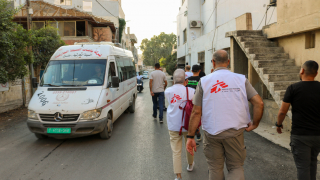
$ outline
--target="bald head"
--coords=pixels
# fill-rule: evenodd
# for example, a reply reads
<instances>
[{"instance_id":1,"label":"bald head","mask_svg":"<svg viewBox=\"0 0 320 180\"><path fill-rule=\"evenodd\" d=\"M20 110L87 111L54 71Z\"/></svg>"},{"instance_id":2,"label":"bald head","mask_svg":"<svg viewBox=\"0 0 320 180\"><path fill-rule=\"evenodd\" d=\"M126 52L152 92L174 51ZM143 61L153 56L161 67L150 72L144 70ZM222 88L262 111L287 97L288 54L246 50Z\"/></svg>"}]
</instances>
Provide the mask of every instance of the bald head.
<instances>
[{"instance_id":1,"label":"bald head","mask_svg":"<svg viewBox=\"0 0 320 180\"><path fill-rule=\"evenodd\" d=\"M183 69L177 69L174 71L173 78L174 84L184 84L185 80L185 73Z\"/></svg>"},{"instance_id":2,"label":"bald head","mask_svg":"<svg viewBox=\"0 0 320 180\"><path fill-rule=\"evenodd\" d=\"M220 50L216 51L213 55L213 59L217 65L222 64L227 64L229 59L229 57L228 53L224 50Z\"/></svg>"}]
</instances>

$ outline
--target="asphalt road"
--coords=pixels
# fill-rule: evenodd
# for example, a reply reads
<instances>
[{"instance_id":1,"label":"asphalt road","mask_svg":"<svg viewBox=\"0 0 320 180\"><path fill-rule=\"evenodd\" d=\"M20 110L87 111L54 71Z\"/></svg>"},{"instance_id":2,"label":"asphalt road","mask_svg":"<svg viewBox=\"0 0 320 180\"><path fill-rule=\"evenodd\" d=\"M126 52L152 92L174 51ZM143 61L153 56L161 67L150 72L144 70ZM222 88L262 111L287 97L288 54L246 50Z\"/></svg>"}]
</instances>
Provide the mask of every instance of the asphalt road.
<instances>
[{"instance_id":1,"label":"asphalt road","mask_svg":"<svg viewBox=\"0 0 320 180\"><path fill-rule=\"evenodd\" d=\"M112 137L108 140L102 140L96 135L73 139L59 140L51 138L43 140L38 140L27 128L25 121L22 121L1 131L0 136L0 179L53 179L81 179L136 180L149 180L153 179L166 180L174 179L171 150L169 140L169 136L166 121L162 124L152 119L152 106L151 97L149 93L147 80L145 80L145 90L139 94L136 103L136 112L133 114L125 113L115 122ZM245 141L247 149L247 158L245 164L245 175L247 180L287 180L296 179L296 171L291 153L286 149L274 144L255 133L245 133ZM184 180L197 180L208 179L207 166L202 150L202 143L200 143L200 147L195 155L195 167L193 172L186 172L187 163L185 157L185 151L183 151L183 171L182 175Z\"/></svg>"}]
</instances>

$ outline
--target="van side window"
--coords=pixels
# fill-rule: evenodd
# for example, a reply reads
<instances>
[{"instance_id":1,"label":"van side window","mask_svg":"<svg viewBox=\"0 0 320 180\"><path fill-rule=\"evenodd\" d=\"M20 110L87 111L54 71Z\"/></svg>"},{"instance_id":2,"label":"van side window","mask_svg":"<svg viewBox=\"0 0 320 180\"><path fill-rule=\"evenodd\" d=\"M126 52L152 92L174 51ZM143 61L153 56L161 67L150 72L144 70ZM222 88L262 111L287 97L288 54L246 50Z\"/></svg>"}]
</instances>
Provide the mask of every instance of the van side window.
<instances>
[{"instance_id":1,"label":"van side window","mask_svg":"<svg viewBox=\"0 0 320 180\"><path fill-rule=\"evenodd\" d=\"M110 62L109 66L108 77L108 87L111 87L112 83L111 80L113 76L117 76L116 75L115 65L114 62Z\"/></svg>"}]
</instances>

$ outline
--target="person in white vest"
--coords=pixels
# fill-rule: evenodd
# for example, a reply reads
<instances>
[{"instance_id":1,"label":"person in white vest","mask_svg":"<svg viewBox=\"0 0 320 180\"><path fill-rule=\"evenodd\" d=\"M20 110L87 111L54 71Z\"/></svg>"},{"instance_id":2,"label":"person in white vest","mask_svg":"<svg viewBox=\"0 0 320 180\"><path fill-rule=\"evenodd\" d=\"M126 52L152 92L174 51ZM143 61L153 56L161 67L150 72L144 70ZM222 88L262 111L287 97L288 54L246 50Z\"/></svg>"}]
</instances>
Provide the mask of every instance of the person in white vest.
<instances>
[{"instance_id":1,"label":"person in white vest","mask_svg":"<svg viewBox=\"0 0 320 180\"><path fill-rule=\"evenodd\" d=\"M183 137L186 144L187 137L186 139L187 131L182 127L182 135L179 135L180 128L183 124L182 119L183 111L178 108L183 102L187 100L187 95L186 88L188 89L189 100L192 100L195 92L194 88L185 87L186 83L185 78L185 73L183 69L178 69L174 71L173 77L174 85L165 90L165 96L169 104L167 111L167 123L169 131L170 138L170 142L173 155L173 162L174 172L177 176L175 180L180 180L182 171L181 159L182 147L182 143ZM187 159L188 163L187 170L192 172L194 165L193 156L187 153Z\"/></svg>"},{"instance_id":2,"label":"person in white vest","mask_svg":"<svg viewBox=\"0 0 320 180\"><path fill-rule=\"evenodd\" d=\"M249 82L244 75L234 73L229 71L227 68L230 62L227 51L219 50L213 54L212 64L213 62L214 72L202 78L198 84L193 101L194 106L190 120L187 138L187 151L193 155L196 150L196 143L194 139L195 132L201 118L204 135L203 144L204 142L204 153L207 160L210 180L244 180L244 171L243 166L246 156L246 148L244 144L244 131L251 131L257 128L262 117L264 104L261 98ZM249 112L248 101L253 105L253 123L251 120ZM228 173L225 179L223 169L226 162Z\"/></svg>"}]
</instances>

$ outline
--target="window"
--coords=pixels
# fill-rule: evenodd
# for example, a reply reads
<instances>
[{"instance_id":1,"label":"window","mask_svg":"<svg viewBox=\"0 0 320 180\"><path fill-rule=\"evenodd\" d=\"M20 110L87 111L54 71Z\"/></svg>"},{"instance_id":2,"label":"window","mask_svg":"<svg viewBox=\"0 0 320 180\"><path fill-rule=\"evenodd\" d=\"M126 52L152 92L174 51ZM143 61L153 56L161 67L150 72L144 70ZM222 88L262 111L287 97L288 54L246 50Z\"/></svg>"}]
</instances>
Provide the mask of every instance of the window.
<instances>
[{"instance_id":1,"label":"window","mask_svg":"<svg viewBox=\"0 0 320 180\"><path fill-rule=\"evenodd\" d=\"M180 36L178 36L177 41L177 45L180 46Z\"/></svg>"},{"instance_id":2,"label":"window","mask_svg":"<svg viewBox=\"0 0 320 180\"><path fill-rule=\"evenodd\" d=\"M110 62L109 66L108 77L108 87L112 87L112 77L117 75L116 74L115 66L114 62Z\"/></svg>"},{"instance_id":3,"label":"window","mask_svg":"<svg viewBox=\"0 0 320 180\"><path fill-rule=\"evenodd\" d=\"M136 71L133 63L133 59L128 57L118 57L120 58L116 58L118 69L120 82L127 80L136 76Z\"/></svg>"},{"instance_id":4,"label":"window","mask_svg":"<svg viewBox=\"0 0 320 180\"><path fill-rule=\"evenodd\" d=\"M76 21L76 36L85 36L86 35L85 32L85 21Z\"/></svg>"},{"instance_id":5,"label":"window","mask_svg":"<svg viewBox=\"0 0 320 180\"><path fill-rule=\"evenodd\" d=\"M64 5L71 6L72 4L72 0L55 0L54 3L54 4L59 5Z\"/></svg>"},{"instance_id":6,"label":"window","mask_svg":"<svg viewBox=\"0 0 320 180\"><path fill-rule=\"evenodd\" d=\"M92 12L92 2L87 1L83 1L83 10L87 12Z\"/></svg>"},{"instance_id":7,"label":"window","mask_svg":"<svg viewBox=\"0 0 320 180\"><path fill-rule=\"evenodd\" d=\"M199 52L198 55L198 62L200 63L201 62L205 62L205 52L203 51L204 52Z\"/></svg>"},{"instance_id":8,"label":"window","mask_svg":"<svg viewBox=\"0 0 320 180\"><path fill-rule=\"evenodd\" d=\"M76 22L74 21L70 22L64 22L63 32L63 36L76 36Z\"/></svg>"},{"instance_id":9,"label":"window","mask_svg":"<svg viewBox=\"0 0 320 180\"><path fill-rule=\"evenodd\" d=\"M316 39L315 35L315 31L311 31L313 32L309 32L305 33L305 49L308 49L315 48L315 37Z\"/></svg>"},{"instance_id":10,"label":"window","mask_svg":"<svg viewBox=\"0 0 320 180\"><path fill-rule=\"evenodd\" d=\"M32 29L37 30L45 27L45 21L33 21L32 24Z\"/></svg>"},{"instance_id":11,"label":"window","mask_svg":"<svg viewBox=\"0 0 320 180\"><path fill-rule=\"evenodd\" d=\"M187 41L187 30L186 28L183 32L183 42L186 43Z\"/></svg>"}]
</instances>

